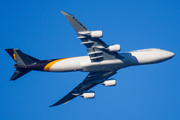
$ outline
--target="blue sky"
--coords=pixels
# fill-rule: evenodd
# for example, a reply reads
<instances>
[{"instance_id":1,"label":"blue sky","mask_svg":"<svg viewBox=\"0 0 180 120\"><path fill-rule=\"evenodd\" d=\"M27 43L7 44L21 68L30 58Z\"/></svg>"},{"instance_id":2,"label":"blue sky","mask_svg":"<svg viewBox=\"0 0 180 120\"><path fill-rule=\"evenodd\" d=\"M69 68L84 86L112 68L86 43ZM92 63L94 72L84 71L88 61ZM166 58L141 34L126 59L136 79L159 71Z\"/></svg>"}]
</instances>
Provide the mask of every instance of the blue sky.
<instances>
[{"instance_id":1,"label":"blue sky","mask_svg":"<svg viewBox=\"0 0 180 120\"><path fill-rule=\"evenodd\" d=\"M1 61L0 100L0 120L26 120L39 119L44 120L63 119L67 120L76 119L80 120L105 119L137 120L142 119L150 120L155 119L170 120L179 120L180 118L180 64L179 60L180 48L180 0L153 0L149 1L135 0L128 0L124 1L120 0L95 0L87 1L53 0L49 1L29 0L23 1L19 0L15 1L10 1L1 1L0 8L1 13L0 16L0 37L1 41L0 48ZM78 97L66 104L50 108L48 106L53 104L65 95L84 79L88 73L82 72L56 73L39 72L34 71L26 75L15 81L8 81L16 69L12 68L15 63L4 50L7 48L18 48L24 52L41 60L46 59L88 55L87 54L85 46L81 45L79 40L75 32L66 19L60 12L61 9L73 15L90 30L103 30L103 36L102 40L108 44L120 44L122 52L148 48L160 48L174 52L176 56L170 60L158 64L130 67L120 70L112 77L117 79L117 85L114 87L106 87L99 85L91 89L96 93L95 99L86 100Z\"/></svg>"}]
</instances>

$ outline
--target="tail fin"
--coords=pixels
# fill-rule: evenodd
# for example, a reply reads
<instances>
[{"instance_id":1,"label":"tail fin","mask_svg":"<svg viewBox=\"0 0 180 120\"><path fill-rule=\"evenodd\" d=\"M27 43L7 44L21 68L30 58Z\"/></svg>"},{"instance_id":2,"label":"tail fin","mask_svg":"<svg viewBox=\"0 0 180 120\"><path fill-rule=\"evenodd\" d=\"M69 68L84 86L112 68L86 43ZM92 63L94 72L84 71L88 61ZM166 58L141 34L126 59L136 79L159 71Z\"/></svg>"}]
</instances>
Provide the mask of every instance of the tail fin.
<instances>
[{"instance_id":1,"label":"tail fin","mask_svg":"<svg viewBox=\"0 0 180 120\"><path fill-rule=\"evenodd\" d=\"M39 60L26 54L25 54L18 49L5 49L6 51L13 59L17 64L19 66L24 66L33 64L37 62L38 60L39 62ZM15 80L20 77L26 74L32 70L24 69L16 69L16 70L10 80Z\"/></svg>"},{"instance_id":2,"label":"tail fin","mask_svg":"<svg viewBox=\"0 0 180 120\"><path fill-rule=\"evenodd\" d=\"M15 62L17 62L17 65L29 65L34 63L38 61L41 61L33 57L26 54L25 54L18 49L5 49L8 54L12 57Z\"/></svg>"}]
</instances>

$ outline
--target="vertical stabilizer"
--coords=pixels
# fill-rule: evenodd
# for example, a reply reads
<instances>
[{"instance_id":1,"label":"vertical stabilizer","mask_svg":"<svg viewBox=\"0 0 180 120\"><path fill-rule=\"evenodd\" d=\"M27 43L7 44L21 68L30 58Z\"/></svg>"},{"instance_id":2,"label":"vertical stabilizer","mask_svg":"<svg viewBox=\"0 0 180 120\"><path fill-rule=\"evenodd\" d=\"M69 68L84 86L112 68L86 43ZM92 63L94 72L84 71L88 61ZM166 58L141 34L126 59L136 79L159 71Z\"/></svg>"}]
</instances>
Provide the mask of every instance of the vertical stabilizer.
<instances>
[{"instance_id":1,"label":"vertical stabilizer","mask_svg":"<svg viewBox=\"0 0 180 120\"><path fill-rule=\"evenodd\" d=\"M15 55L15 59L17 63L17 65L29 65L35 63L33 60L23 53L18 49L13 49L13 51Z\"/></svg>"},{"instance_id":2,"label":"vertical stabilizer","mask_svg":"<svg viewBox=\"0 0 180 120\"><path fill-rule=\"evenodd\" d=\"M22 52L18 49L5 49L7 53L11 56L14 61L17 62L18 65L29 65L34 63L38 61L41 61L37 59Z\"/></svg>"},{"instance_id":3,"label":"vertical stabilizer","mask_svg":"<svg viewBox=\"0 0 180 120\"><path fill-rule=\"evenodd\" d=\"M38 60L39 62L39 60L26 54L25 54L18 49L5 49L6 51L13 59L17 64L17 66L25 66L35 64ZM21 68L17 68L14 73L10 80L15 80L31 71L32 70Z\"/></svg>"}]
</instances>

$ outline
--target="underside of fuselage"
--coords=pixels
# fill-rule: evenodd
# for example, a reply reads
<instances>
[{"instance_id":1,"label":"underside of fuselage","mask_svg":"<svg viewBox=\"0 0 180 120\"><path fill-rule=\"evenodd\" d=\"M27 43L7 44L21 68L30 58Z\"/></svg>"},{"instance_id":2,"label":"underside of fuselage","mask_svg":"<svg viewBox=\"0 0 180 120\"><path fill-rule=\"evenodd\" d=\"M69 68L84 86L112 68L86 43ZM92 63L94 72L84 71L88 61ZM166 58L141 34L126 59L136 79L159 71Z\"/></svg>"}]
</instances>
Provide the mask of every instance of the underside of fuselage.
<instances>
[{"instance_id":1,"label":"underside of fuselage","mask_svg":"<svg viewBox=\"0 0 180 120\"><path fill-rule=\"evenodd\" d=\"M44 60L39 60L35 58L21 52L20 50L16 49L6 49L6 50L13 59L18 63L13 66L17 69L16 70L11 79L12 80L14 80L33 70L39 71L56 72L66 72L77 71L90 72L111 71L116 71L123 68L130 66L139 65L150 64L162 62L167 60L173 57L174 53L165 50L159 49L147 49L139 50L128 52L122 52L117 54L122 57L113 59L94 62L92 62L88 56L73 57L56 59ZM18 54L15 56L14 52Z\"/></svg>"},{"instance_id":2,"label":"underside of fuselage","mask_svg":"<svg viewBox=\"0 0 180 120\"><path fill-rule=\"evenodd\" d=\"M156 63L164 61L170 59L173 55L174 57L174 53L171 53L171 52L159 49L142 49L144 50L140 50L129 52L123 52L118 54L123 57L121 59L105 60L104 60L100 62L91 62L88 56L73 57L56 59L37 61L30 65L17 65L17 63L14 67L18 69L36 70L38 71L57 72L61 72L80 71L88 72L103 71L116 71L122 68L129 67L127 66L139 65Z\"/></svg>"},{"instance_id":3,"label":"underside of fuselage","mask_svg":"<svg viewBox=\"0 0 180 120\"><path fill-rule=\"evenodd\" d=\"M119 69L127 66L127 64L123 62L123 61L119 59L113 60L108 60L100 62L91 62L89 58L89 56L82 56L78 57L74 57L58 59L50 60L46 60L40 61L33 65L26 68L28 69L41 71L54 72L63 72L80 71L87 72L104 71L112 71L117 70Z\"/></svg>"},{"instance_id":4,"label":"underside of fuselage","mask_svg":"<svg viewBox=\"0 0 180 120\"><path fill-rule=\"evenodd\" d=\"M168 51L163 50L159 49L144 49L142 50L127 52L120 53L118 54L122 56L122 59L106 60L104 60L100 62L91 62L88 56L73 57L65 58L58 59L46 60L39 61L32 65L20 66L14 66L17 68L24 68L32 70L44 71L53 72L61 72L80 71L88 72L105 71L116 71L122 68L129 67L127 66L139 65L148 64L157 63L170 59L174 54Z\"/></svg>"}]
</instances>

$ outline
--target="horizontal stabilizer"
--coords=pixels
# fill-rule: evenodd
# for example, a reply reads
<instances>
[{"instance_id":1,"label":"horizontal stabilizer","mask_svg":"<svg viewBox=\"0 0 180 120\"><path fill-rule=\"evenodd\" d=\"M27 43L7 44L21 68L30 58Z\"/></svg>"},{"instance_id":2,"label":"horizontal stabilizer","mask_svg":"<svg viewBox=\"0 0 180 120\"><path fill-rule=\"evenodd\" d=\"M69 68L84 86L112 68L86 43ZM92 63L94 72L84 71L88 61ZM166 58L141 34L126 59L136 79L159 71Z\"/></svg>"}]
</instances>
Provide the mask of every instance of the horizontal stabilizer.
<instances>
[{"instance_id":1,"label":"horizontal stabilizer","mask_svg":"<svg viewBox=\"0 0 180 120\"><path fill-rule=\"evenodd\" d=\"M12 58L17 64L16 66L20 66L26 68L26 65L30 65L34 64L39 61L41 61L37 59L22 52L18 49L5 49L6 51ZM20 68L22 69L16 69L10 80L15 80L31 71L31 70Z\"/></svg>"},{"instance_id":2,"label":"horizontal stabilizer","mask_svg":"<svg viewBox=\"0 0 180 120\"><path fill-rule=\"evenodd\" d=\"M13 75L10 80L15 80L24 75L31 71L31 70L20 69L16 69Z\"/></svg>"}]
</instances>

